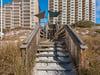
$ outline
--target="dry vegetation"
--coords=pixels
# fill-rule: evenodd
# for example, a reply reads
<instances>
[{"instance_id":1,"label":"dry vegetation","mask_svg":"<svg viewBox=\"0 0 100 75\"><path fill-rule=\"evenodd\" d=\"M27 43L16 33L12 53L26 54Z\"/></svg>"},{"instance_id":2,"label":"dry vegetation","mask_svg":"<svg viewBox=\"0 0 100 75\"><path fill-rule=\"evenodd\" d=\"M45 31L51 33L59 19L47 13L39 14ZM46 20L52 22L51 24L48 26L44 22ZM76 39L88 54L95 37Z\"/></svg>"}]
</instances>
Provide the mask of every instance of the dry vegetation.
<instances>
[{"instance_id":1,"label":"dry vegetation","mask_svg":"<svg viewBox=\"0 0 100 75\"><path fill-rule=\"evenodd\" d=\"M30 59L27 59L31 62L28 62L27 67L28 65L28 68L26 72L26 68L25 68L23 60L22 60L20 47L22 44L22 42L18 42L12 43L13 42L9 43L9 42L4 44L7 44L3 46L1 50L0 48L1 52L0 50L0 75L31 75L31 72L33 68L34 64L35 54L34 55L35 51L32 50L34 49L30 49L33 51L29 51L31 52L29 56L31 56Z\"/></svg>"},{"instance_id":2,"label":"dry vegetation","mask_svg":"<svg viewBox=\"0 0 100 75\"><path fill-rule=\"evenodd\" d=\"M81 28L76 30L80 32L80 33L85 31L88 30L89 32L90 33L86 35L85 33L85 35L79 34L82 39L84 40L85 44L87 44L88 48L87 53L87 63L88 65L87 66L88 70L86 71L86 75L100 75L100 33L95 33L93 29L88 28L84 29L85 28Z\"/></svg>"},{"instance_id":3,"label":"dry vegetation","mask_svg":"<svg viewBox=\"0 0 100 75\"><path fill-rule=\"evenodd\" d=\"M3 39L2 44L0 40L0 75L27 75L26 70L25 72L25 67L23 66L23 62L21 57L21 53L20 46L21 46L23 42L26 38L22 41L21 40L20 36L26 36L29 35L30 32L26 31L24 31L28 34L25 35L24 32L20 33L16 35L5 37ZM17 29L16 31L18 31Z\"/></svg>"},{"instance_id":4,"label":"dry vegetation","mask_svg":"<svg viewBox=\"0 0 100 75\"><path fill-rule=\"evenodd\" d=\"M21 53L19 47L21 45L21 41L20 43L18 42L19 43L6 44L6 47L2 48L2 51L0 51L0 75L24 75L24 68L22 63L20 62L22 62L21 59Z\"/></svg>"}]
</instances>

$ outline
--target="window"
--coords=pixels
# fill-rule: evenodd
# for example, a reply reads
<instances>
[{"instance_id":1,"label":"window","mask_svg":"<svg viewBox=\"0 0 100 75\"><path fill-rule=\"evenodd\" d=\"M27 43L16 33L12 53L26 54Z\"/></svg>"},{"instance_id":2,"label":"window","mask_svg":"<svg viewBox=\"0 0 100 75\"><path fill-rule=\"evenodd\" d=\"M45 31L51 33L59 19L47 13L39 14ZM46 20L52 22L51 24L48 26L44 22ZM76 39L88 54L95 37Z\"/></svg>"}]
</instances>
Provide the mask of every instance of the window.
<instances>
[{"instance_id":1,"label":"window","mask_svg":"<svg viewBox=\"0 0 100 75\"><path fill-rule=\"evenodd\" d=\"M66 2L66 0L63 0L63 2Z\"/></svg>"},{"instance_id":2,"label":"window","mask_svg":"<svg viewBox=\"0 0 100 75\"><path fill-rule=\"evenodd\" d=\"M34 4L34 2L31 2L31 4Z\"/></svg>"},{"instance_id":3,"label":"window","mask_svg":"<svg viewBox=\"0 0 100 75\"><path fill-rule=\"evenodd\" d=\"M34 12L31 12L31 14L34 14Z\"/></svg>"},{"instance_id":4,"label":"window","mask_svg":"<svg viewBox=\"0 0 100 75\"><path fill-rule=\"evenodd\" d=\"M66 24L66 22L63 22L63 24Z\"/></svg>"}]
</instances>

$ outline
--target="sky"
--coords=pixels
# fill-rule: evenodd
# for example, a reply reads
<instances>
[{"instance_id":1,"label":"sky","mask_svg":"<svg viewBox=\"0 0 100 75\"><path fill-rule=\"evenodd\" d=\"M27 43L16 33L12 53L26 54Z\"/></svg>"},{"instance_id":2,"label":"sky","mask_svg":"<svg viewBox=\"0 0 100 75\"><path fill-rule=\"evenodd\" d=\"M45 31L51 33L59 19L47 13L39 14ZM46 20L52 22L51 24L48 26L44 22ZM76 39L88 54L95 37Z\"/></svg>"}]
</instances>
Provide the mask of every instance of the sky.
<instances>
[{"instance_id":1,"label":"sky","mask_svg":"<svg viewBox=\"0 0 100 75\"><path fill-rule=\"evenodd\" d=\"M96 23L99 23L100 25L100 0L96 0Z\"/></svg>"},{"instance_id":2,"label":"sky","mask_svg":"<svg viewBox=\"0 0 100 75\"><path fill-rule=\"evenodd\" d=\"M96 0L96 23L100 24L100 0ZM46 10L46 12L48 9L48 0L39 0L40 7L41 11L39 12L42 12ZM11 3L11 0L3 0L3 3ZM43 19L41 20L47 21L47 19ZM47 17L48 12L47 11L46 13L47 18L48 16Z\"/></svg>"}]
</instances>

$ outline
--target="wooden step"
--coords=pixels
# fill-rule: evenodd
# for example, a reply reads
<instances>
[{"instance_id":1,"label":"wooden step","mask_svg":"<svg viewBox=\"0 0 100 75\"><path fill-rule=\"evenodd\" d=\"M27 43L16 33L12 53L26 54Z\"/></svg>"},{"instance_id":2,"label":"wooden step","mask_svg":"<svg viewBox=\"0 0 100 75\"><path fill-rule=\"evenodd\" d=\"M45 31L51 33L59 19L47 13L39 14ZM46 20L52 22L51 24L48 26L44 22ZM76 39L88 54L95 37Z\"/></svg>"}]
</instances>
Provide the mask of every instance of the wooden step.
<instances>
[{"instance_id":1,"label":"wooden step","mask_svg":"<svg viewBox=\"0 0 100 75\"><path fill-rule=\"evenodd\" d=\"M52 47L50 48L39 48L37 49L41 49L44 50L42 49L47 50L66 50L63 48L58 47L54 48Z\"/></svg>"},{"instance_id":2,"label":"wooden step","mask_svg":"<svg viewBox=\"0 0 100 75\"><path fill-rule=\"evenodd\" d=\"M39 47L65 47L65 45L39 45Z\"/></svg>"},{"instance_id":3,"label":"wooden step","mask_svg":"<svg viewBox=\"0 0 100 75\"><path fill-rule=\"evenodd\" d=\"M72 72L69 71L38 71L34 74L37 75L41 75L41 72L42 72L42 75L76 75L75 72L70 71Z\"/></svg>"},{"instance_id":4,"label":"wooden step","mask_svg":"<svg viewBox=\"0 0 100 75\"><path fill-rule=\"evenodd\" d=\"M64 67L60 66L50 66L44 67L38 66L37 70L40 71L72 71L72 67L68 66Z\"/></svg>"},{"instance_id":5,"label":"wooden step","mask_svg":"<svg viewBox=\"0 0 100 75\"><path fill-rule=\"evenodd\" d=\"M57 43L64 43L64 41L60 40L62 41L57 40L53 40L52 42Z\"/></svg>"},{"instance_id":6,"label":"wooden step","mask_svg":"<svg viewBox=\"0 0 100 75\"><path fill-rule=\"evenodd\" d=\"M69 54L63 55L65 54L58 54L60 55L56 54L36 54L37 57L69 57Z\"/></svg>"},{"instance_id":7,"label":"wooden step","mask_svg":"<svg viewBox=\"0 0 100 75\"><path fill-rule=\"evenodd\" d=\"M60 50L56 49L58 50L50 49L39 49L36 51L43 52L55 52L53 51L62 52L68 52L68 50L63 49L61 50Z\"/></svg>"},{"instance_id":8,"label":"wooden step","mask_svg":"<svg viewBox=\"0 0 100 75\"><path fill-rule=\"evenodd\" d=\"M44 44L49 45L63 45L65 43L63 42L40 42L40 45L44 45L42 44L46 45Z\"/></svg>"},{"instance_id":9,"label":"wooden step","mask_svg":"<svg viewBox=\"0 0 100 75\"><path fill-rule=\"evenodd\" d=\"M59 60L37 60L34 62L39 63L60 63L65 64L63 63L68 64L72 62L69 60L65 61Z\"/></svg>"},{"instance_id":10,"label":"wooden step","mask_svg":"<svg viewBox=\"0 0 100 75\"><path fill-rule=\"evenodd\" d=\"M59 52L55 51L53 52L39 52L36 54L48 54L59 55L68 55L70 53L66 52L67 53L63 52Z\"/></svg>"},{"instance_id":11,"label":"wooden step","mask_svg":"<svg viewBox=\"0 0 100 75\"><path fill-rule=\"evenodd\" d=\"M58 41L60 40L56 41L52 40L53 41L47 40L45 41L40 41L40 43L64 43L64 41Z\"/></svg>"}]
</instances>

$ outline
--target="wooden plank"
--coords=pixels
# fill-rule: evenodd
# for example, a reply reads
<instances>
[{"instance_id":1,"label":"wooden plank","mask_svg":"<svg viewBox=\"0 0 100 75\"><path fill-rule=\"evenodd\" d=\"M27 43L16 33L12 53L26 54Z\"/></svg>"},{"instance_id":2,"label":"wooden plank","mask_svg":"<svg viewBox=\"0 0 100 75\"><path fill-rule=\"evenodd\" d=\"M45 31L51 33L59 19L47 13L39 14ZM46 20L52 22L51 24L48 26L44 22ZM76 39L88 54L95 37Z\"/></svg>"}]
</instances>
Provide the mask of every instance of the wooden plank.
<instances>
[{"instance_id":1,"label":"wooden plank","mask_svg":"<svg viewBox=\"0 0 100 75\"><path fill-rule=\"evenodd\" d=\"M64 67L64 68L60 66L61 67L53 66L42 67L41 66L36 69L39 71L72 71L72 67L68 66L70 67Z\"/></svg>"},{"instance_id":2,"label":"wooden plank","mask_svg":"<svg viewBox=\"0 0 100 75\"><path fill-rule=\"evenodd\" d=\"M35 56L40 57L69 57L69 54L63 55L64 54L57 55L59 54L38 54Z\"/></svg>"},{"instance_id":3,"label":"wooden plank","mask_svg":"<svg viewBox=\"0 0 100 75\"><path fill-rule=\"evenodd\" d=\"M54 60L50 61L52 60L38 60L34 62L39 63L57 63L68 64L72 62L70 60L64 61L56 60L58 61Z\"/></svg>"},{"instance_id":4,"label":"wooden plank","mask_svg":"<svg viewBox=\"0 0 100 75\"><path fill-rule=\"evenodd\" d=\"M48 49L39 49L36 51L43 52L55 52L53 51L62 52L68 52L68 50L63 49L61 50L56 49L58 50L56 50L52 49L54 50L50 49L52 50Z\"/></svg>"},{"instance_id":5,"label":"wooden plank","mask_svg":"<svg viewBox=\"0 0 100 75\"><path fill-rule=\"evenodd\" d=\"M62 47L62 48L66 46L64 45L53 45L49 44L51 45L39 45L39 47Z\"/></svg>"}]
</instances>

